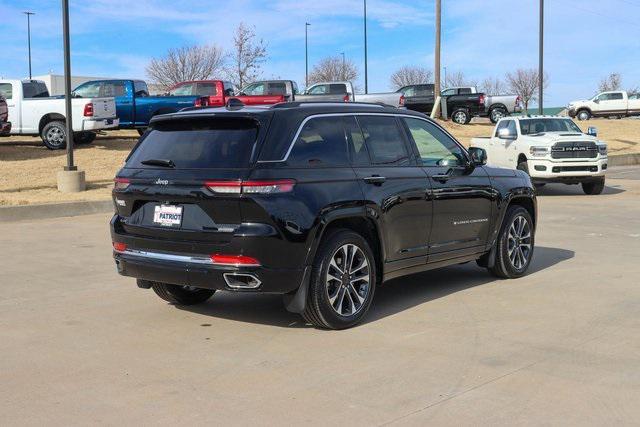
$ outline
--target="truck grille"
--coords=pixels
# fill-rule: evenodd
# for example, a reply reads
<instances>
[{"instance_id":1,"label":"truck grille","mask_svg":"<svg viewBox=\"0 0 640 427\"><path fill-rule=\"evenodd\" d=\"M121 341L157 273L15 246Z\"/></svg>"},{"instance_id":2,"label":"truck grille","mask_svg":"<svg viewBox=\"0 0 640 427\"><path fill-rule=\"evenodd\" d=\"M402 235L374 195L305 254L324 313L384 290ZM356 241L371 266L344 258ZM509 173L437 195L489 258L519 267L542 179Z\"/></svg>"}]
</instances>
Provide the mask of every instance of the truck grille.
<instances>
[{"instance_id":1,"label":"truck grille","mask_svg":"<svg viewBox=\"0 0 640 427\"><path fill-rule=\"evenodd\" d=\"M596 158L598 154L598 149L595 142L558 142L551 149L551 157L555 159L565 159L588 158Z\"/></svg>"}]
</instances>

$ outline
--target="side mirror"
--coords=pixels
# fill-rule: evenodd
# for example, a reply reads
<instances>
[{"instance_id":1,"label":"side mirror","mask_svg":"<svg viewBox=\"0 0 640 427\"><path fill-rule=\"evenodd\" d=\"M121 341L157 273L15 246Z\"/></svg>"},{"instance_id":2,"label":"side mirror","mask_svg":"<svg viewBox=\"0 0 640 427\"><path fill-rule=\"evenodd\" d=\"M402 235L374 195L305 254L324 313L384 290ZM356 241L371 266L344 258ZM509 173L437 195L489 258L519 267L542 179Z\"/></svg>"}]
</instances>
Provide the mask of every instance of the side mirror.
<instances>
[{"instance_id":1,"label":"side mirror","mask_svg":"<svg viewBox=\"0 0 640 427\"><path fill-rule=\"evenodd\" d=\"M597 128L592 126L590 126L587 131L586 134L592 136L597 137Z\"/></svg>"},{"instance_id":2,"label":"side mirror","mask_svg":"<svg viewBox=\"0 0 640 427\"><path fill-rule=\"evenodd\" d=\"M487 154L485 149L477 147L470 147L468 151L470 156L472 165L475 166L481 166L487 164Z\"/></svg>"},{"instance_id":3,"label":"side mirror","mask_svg":"<svg viewBox=\"0 0 640 427\"><path fill-rule=\"evenodd\" d=\"M594 102L598 104L600 101L599 99L595 99Z\"/></svg>"},{"instance_id":4,"label":"side mirror","mask_svg":"<svg viewBox=\"0 0 640 427\"><path fill-rule=\"evenodd\" d=\"M509 129L505 128L501 129L500 129L498 133L498 137L501 139L510 140L516 139L516 135L511 132L510 131Z\"/></svg>"}]
</instances>

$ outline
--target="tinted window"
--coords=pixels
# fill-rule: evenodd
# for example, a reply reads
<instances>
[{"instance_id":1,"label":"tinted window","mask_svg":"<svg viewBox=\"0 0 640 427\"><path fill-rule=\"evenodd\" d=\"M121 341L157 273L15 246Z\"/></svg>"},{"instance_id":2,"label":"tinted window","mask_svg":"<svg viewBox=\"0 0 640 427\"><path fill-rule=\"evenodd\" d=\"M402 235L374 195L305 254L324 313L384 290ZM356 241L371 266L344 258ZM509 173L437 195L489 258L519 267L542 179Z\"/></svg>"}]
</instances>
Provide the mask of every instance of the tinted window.
<instances>
[{"instance_id":1,"label":"tinted window","mask_svg":"<svg viewBox=\"0 0 640 427\"><path fill-rule=\"evenodd\" d=\"M210 168L235 168L248 166L252 150L257 137L258 130L257 125L253 120L241 118L213 119L208 118L159 123L155 124L142 140L140 144L127 161L126 167L133 168L158 168L158 166L143 165L142 161L152 159L172 160L177 168L205 169Z\"/></svg>"},{"instance_id":2,"label":"tinted window","mask_svg":"<svg viewBox=\"0 0 640 427\"><path fill-rule=\"evenodd\" d=\"M364 138L356 118L352 116L348 116L343 118L348 145L348 147L353 165L360 166L365 166L370 164L370 160Z\"/></svg>"},{"instance_id":3,"label":"tinted window","mask_svg":"<svg viewBox=\"0 0 640 427\"><path fill-rule=\"evenodd\" d=\"M213 96L217 95L216 83L198 83L197 86L197 95L202 96Z\"/></svg>"},{"instance_id":4,"label":"tinted window","mask_svg":"<svg viewBox=\"0 0 640 427\"><path fill-rule=\"evenodd\" d=\"M269 91L271 95L286 95L286 85L283 81L283 83L270 83L269 86Z\"/></svg>"},{"instance_id":5,"label":"tinted window","mask_svg":"<svg viewBox=\"0 0 640 427\"><path fill-rule=\"evenodd\" d=\"M459 94L471 94L472 92L473 91L469 88L460 88L459 90Z\"/></svg>"},{"instance_id":6,"label":"tinted window","mask_svg":"<svg viewBox=\"0 0 640 427\"><path fill-rule=\"evenodd\" d=\"M289 164L302 167L311 166L325 167L332 166L345 166L349 164L348 160L346 142L342 121L340 117L319 117L308 120L302 128L297 137L292 151L287 162Z\"/></svg>"},{"instance_id":7,"label":"tinted window","mask_svg":"<svg viewBox=\"0 0 640 427\"><path fill-rule=\"evenodd\" d=\"M358 116L358 120L370 155L372 164L383 165L402 165L410 163L409 155L401 133L396 121L395 117L385 116Z\"/></svg>"},{"instance_id":8,"label":"tinted window","mask_svg":"<svg viewBox=\"0 0 640 427\"><path fill-rule=\"evenodd\" d=\"M49 93L47 88L44 82L37 81L35 82L22 82L23 90L23 98L27 99L32 98L42 98L49 97Z\"/></svg>"},{"instance_id":9,"label":"tinted window","mask_svg":"<svg viewBox=\"0 0 640 427\"><path fill-rule=\"evenodd\" d=\"M411 135L416 144L423 166L459 166L464 164L466 160L466 156L463 150L453 139L432 123L420 119L404 118Z\"/></svg>"},{"instance_id":10,"label":"tinted window","mask_svg":"<svg viewBox=\"0 0 640 427\"><path fill-rule=\"evenodd\" d=\"M0 96L2 96L6 99L12 99L12 85L9 83L0 83Z\"/></svg>"},{"instance_id":11,"label":"tinted window","mask_svg":"<svg viewBox=\"0 0 640 427\"><path fill-rule=\"evenodd\" d=\"M329 87L329 93L332 94L343 94L347 93L347 89L345 84L330 84Z\"/></svg>"},{"instance_id":12,"label":"tinted window","mask_svg":"<svg viewBox=\"0 0 640 427\"><path fill-rule=\"evenodd\" d=\"M103 82L101 96L106 97L121 97L126 95L126 87L124 82L120 81L116 81L114 82Z\"/></svg>"},{"instance_id":13,"label":"tinted window","mask_svg":"<svg viewBox=\"0 0 640 427\"><path fill-rule=\"evenodd\" d=\"M146 83L143 81L134 81L134 91L136 96L148 96L149 94L148 88Z\"/></svg>"},{"instance_id":14,"label":"tinted window","mask_svg":"<svg viewBox=\"0 0 640 427\"><path fill-rule=\"evenodd\" d=\"M623 98L623 97L622 93L616 92L618 93L613 93L609 94L609 100L622 100Z\"/></svg>"}]
</instances>

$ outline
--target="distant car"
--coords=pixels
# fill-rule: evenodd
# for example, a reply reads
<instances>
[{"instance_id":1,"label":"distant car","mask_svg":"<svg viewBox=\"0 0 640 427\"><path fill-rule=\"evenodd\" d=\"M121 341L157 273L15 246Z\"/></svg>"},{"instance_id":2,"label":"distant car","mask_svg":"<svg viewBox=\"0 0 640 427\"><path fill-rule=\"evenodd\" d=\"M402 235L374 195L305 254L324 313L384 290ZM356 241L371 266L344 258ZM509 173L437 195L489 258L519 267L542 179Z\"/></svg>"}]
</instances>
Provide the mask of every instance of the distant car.
<instances>
[{"instance_id":1,"label":"distant car","mask_svg":"<svg viewBox=\"0 0 640 427\"><path fill-rule=\"evenodd\" d=\"M5 99L0 93L0 136L8 136L10 132L11 128L11 124L8 120L8 107Z\"/></svg>"},{"instance_id":2,"label":"distant car","mask_svg":"<svg viewBox=\"0 0 640 427\"><path fill-rule=\"evenodd\" d=\"M168 95L174 96L197 95L206 99L206 106L213 107L225 106L230 99L236 99L240 101L245 105L271 105L285 101L285 95L281 94L266 95L262 94L258 95L240 95L236 94L236 90L231 82L220 80L205 80L203 81L190 81L178 83L169 90Z\"/></svg>"},{"instance_id":3,"label":"distant car","mask_svg":"<svg viewBox=\"0 0 640 427\"><path fill-rule=\"evenodd\" d=\"M530 176L533 183L539 186L548 183L581 184L585 194L600 194L604 188L608 160L606 144L598 140L596 136L584 134L576 124L569 118L549 116L503 118L498 122L491 137L472 139L471 146L482 148L486 151L488 164L495 166L522 170Z\"/></svg>"},{"instance_id":4,"label":"distant car","mask_svg":"<svg viewBox=\"0 0 640 427\"><path fill-rule=\"evenodd\" d=\"M64 96L50 97L48 90L44 82L36 80L0 80L0 93L6 98L8 105L8 114L12 124L10 134L15 135L40 135L45 146L52 150L65 148L66 144L66 130L65 119L66 112ZM116 113L116 107L113 97L105 97L93 96L83 99L72 99L72 128L74 132L74 142L80 144L90 143L96 138L96 131L118 128L119 122Z\"/></svg>"},{"instance_id":5,"label":"distant car","mask_svg":"<svg viewBox=\"0 0 640 427\"><path fill-rule=\"evenodd\" d=\"M144 133L150 119L157 115L176 112L184 108L201 105L201 97L196 95L170 96L150 96L146 82L139 80L116 79L118 80L97 80L86 82L78 86L73 92L74 98L89 98L95 96L107 96L114 97L120 129L137 129L139 134Z\"/></svg>"},{"instance_id":6,"label":"distant car","mask_svg":"<svg viewBox=\"0 0 640 427\"><path fill-rule=\"evenodd\" d=\"M114 258L119 274L136 278L138 287L152 289L160 298L180 306L203 303L219 291L282 294L286 309L301 314L307 322L321 328L344 329L363 321L380 285L392 279L440 267L475 261L499 278L517 278L526 274L533 257L536 225L536 195L525 172L486 167L484 149L466 149L435 122L421 114L401 109L362 103L307 103L291 102L267 108L247 107L194 109L156 117L116 177L112 195L116 211L110 222Z\"/></svg>"},{"instance_id":7,"label":"distant car","mask_svg":"<svg viewBox=\"0 0 640 427\"><path fill-rule=\"evenodd\" d=\"M592 117L609 117L614 116L619 118L630 116L640 116L640 94L636 93L628 93L625 91L609 91L603 92L596 95L589 100L582 100L570 102L567 108L569 116L581 120L588 120Z\"/></svg>"},{"instance_id":8,"label":"distant car","mask_svg":"<svg viewBox=\"0 0 640 427\"><path fill-rule=\"evenodd\" d=\"M455 123L462 124L468 124L473 117L486 115L486 97L484 93L477 93L474 88L468 88L448 88L441 92L441 95L445 100L447 108L447 116L451 118ZM403 104L405 108L427 114L431 114L435 100L433 92L425 91L417 92L412 96L406 96L403 100Z\"/></svg>"}]
</instances>

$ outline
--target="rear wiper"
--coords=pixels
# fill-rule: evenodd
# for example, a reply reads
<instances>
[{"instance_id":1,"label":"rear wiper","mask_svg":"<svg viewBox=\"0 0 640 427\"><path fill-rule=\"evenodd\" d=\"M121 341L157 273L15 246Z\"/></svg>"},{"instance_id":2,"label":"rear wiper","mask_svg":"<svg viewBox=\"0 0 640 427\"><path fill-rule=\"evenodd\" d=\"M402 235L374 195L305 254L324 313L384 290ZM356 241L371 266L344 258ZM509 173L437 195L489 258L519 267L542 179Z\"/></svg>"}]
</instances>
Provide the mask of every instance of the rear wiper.
<instances>
[{"instance_id":1,"label":"rear wiper","mask_svg":"<svg viewBox=\"0 0 640 427\"><path fill-rule=\"evenodd\" d=\"M149 159L141 161L141 164L153 166L158 166L171 168L175 168L175 164L172 160L164 159Z\"/></svg>"}]
</instances>

